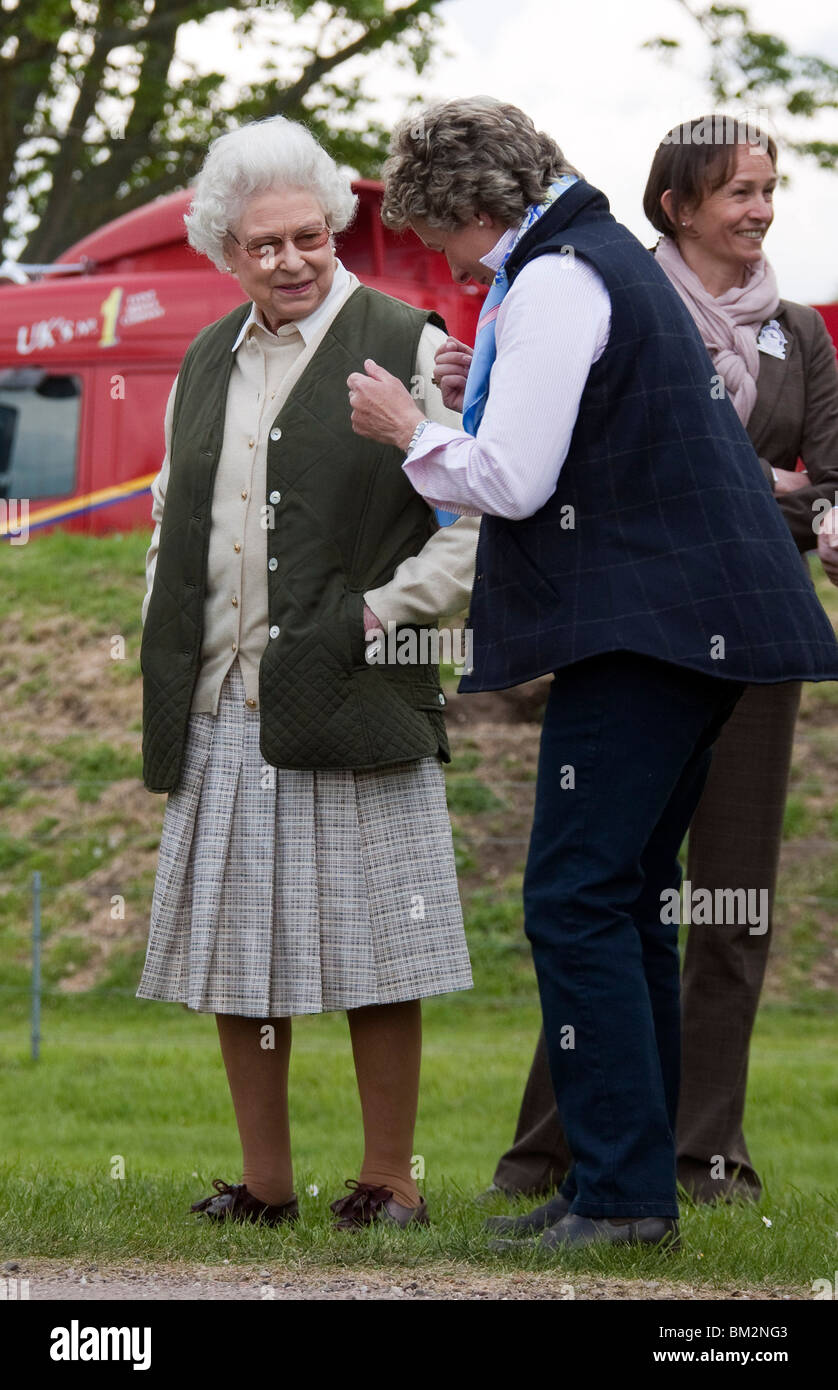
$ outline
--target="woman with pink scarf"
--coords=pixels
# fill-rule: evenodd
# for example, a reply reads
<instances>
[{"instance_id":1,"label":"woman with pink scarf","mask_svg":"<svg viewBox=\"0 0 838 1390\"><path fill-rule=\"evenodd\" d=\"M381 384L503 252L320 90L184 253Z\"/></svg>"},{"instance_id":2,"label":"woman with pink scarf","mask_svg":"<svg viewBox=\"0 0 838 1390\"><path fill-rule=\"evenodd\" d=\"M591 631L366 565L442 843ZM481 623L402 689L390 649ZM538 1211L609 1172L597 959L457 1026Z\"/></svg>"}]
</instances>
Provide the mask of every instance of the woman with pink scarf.
<instances>
[{"instance_id":1,"label":"woman with pink scarf","mask_svg":"<svg viewBox=\"0 0 838 1390\"><path fill-rule=\"evenodd\" d=\"M725 390L746 427L800 552L822 549L831 575L826 534L819 538L820 524L838 492L838 369L835 350L821 315L811 307L783 300L762 244L774 218L773 196L777 181L777 149L772 139L754 128L717 115L688 122L669 132L655 155L644 196L645 215L662 235L654 254L693 315L714 365L719 389ZM788 777L800 689L799 685L748 686L717 744L708 781L690 828L687 875L693 892L745 888L757 909L745 926L690 925L684 964L682 1076L677 1134L679 1181L701 1201L716 1196L758 1197L761 1188L742 1133L749 1045L767 959Z\"/></svg>"}]
</instances>

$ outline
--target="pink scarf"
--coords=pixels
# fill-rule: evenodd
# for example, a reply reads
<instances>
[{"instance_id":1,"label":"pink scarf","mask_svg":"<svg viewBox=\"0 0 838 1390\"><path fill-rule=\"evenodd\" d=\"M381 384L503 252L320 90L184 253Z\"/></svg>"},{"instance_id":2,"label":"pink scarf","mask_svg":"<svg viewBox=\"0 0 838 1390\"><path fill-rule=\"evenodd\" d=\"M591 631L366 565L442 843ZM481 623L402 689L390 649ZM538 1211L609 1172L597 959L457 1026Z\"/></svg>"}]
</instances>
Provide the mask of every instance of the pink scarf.
<instances>
[{"instance_id":1,"label":"pink scarf","mask_svg":"<svg viewBox=\"0 0 838 1390\"><path fill-rule=\"evenodd\" d=\"M743 424L747 424L757 397L757 381L760 363L757 338L760 327L777 313L779 301L776 279L772 268L763 255L751 269L744 287L734 287L715 299L707 290L699 278L683 260L674 238L662 236L655 251L655 257L690 311L727 393Z\"/></svg>"}]
</instances>

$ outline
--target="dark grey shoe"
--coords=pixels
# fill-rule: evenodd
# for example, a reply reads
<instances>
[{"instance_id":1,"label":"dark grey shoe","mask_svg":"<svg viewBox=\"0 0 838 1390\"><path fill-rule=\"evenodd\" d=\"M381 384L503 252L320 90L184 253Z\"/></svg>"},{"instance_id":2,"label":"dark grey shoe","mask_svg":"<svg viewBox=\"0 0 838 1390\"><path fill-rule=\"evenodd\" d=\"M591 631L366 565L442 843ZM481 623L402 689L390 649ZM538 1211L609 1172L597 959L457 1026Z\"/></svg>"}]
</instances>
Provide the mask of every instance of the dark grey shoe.
<instances>
[{"instance_id":1,"label":"dark grey shoe","mask_svg":"<svg viewBox=\"0 0 838 1390\"><path fill-rule=\"evenodd\" d=\"M496 1216L487 1218L484 1223L486 1228L497 1235L527 1236L544 1230L560 1221L569 1212L570 1200L560 1194L556 1194L551 1199L519 1217Z\"/></svg>"},{"instance_id":2,"label":"dark grey shoe","mask_svg":"<svg viewBox=\"0 0 838 1390\"><path fill-rule=\"evenodd\" d=\"M584 1248L596 1244L647 1244L660 1247L668 1252L680 1249L679 1225L675 1218L648 1217L616 1224L607 1218L592 1218L569 1214L543 1232L541 1236L525 1243L533 1247L559 1253L563 1250ZM498 1240L489 1242L490 1249L497 1251L522 1248L522 1242L514 1240Z\"/></svg>"}]
</instances>

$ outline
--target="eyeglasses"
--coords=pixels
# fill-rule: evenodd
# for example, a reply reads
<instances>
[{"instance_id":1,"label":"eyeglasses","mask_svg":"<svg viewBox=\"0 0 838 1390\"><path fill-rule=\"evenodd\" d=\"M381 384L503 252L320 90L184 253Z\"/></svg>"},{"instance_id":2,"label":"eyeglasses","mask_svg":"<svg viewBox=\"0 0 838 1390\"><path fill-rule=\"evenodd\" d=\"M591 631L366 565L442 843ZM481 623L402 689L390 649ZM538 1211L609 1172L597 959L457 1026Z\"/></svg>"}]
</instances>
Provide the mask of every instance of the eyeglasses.
<instances>
[{"instance_id":1,"label":"eyeglasses","mask_svg":"<svg viewBox=\"0 0 838 1390\"><path fill-rule=\"evenodd\" d=\"M326 225L321 227L302 229L289 238L265 235L251 238L244 246L228 228L228 234L252 259L271 260L281 251L287 239L292 241L296 249L301 252L313 251L325 245L331 236L331 229Z\"/></svg>"}]
</instances>

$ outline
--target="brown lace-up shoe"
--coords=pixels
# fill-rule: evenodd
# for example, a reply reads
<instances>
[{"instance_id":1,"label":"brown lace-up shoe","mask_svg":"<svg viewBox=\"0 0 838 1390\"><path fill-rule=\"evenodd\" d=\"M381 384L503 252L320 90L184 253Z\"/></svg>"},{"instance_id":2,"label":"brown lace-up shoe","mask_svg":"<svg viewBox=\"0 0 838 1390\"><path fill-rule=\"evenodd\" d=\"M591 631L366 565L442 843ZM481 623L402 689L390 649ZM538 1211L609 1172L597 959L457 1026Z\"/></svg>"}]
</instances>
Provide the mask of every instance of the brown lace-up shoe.
<instances>
[{"instance_id":1,"label":"brown lace-up shoe","mask_svg":"<svg viewBox=\"0 0 838 1390\"><path fill-rule=\"evenodd\" d=\"M370 1225L377 1222L405 1227L410 1224L430 1225L428 1211L424 1198L420 1198L419 1206L414 1207L404 1206L395 1200L392 1190L385 1187L366 1184L350 1179L345 1184L350 1190L350 1194L331 1203L330 1207L335 1214L335 1229L348 1230Z\"/></svg>"},{"instance_id":2,"label":"brown lace-up shoe","mask_svg":"<svg viewBox=\"0 0 838 1390\"><path fill-rule=\"evenodd\" d=\"M232 1220L242 1222L261 1222L266 1225L273 1226L295 1222L299 1216L297 1197L293 1196L287 1203L279 1205L266 1204L249 1192L245 1184L230 1185L219 1179L213 1179L213 1185L218 1195L210 1196L192 1204L190 1211L203 1214L215 1221Z\"/></svg>"}]
</instances>

